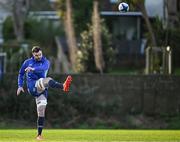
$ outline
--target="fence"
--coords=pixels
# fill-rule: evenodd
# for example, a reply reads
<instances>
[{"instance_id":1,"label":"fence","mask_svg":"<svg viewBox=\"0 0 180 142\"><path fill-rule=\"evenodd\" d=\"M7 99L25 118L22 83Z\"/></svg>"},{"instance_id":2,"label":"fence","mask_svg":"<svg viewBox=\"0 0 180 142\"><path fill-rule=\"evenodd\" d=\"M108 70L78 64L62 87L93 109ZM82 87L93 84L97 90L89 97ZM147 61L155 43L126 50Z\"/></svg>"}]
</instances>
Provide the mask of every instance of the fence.
<instances>
[{"instance_id":1,"label":"fence","mask_svg":"<svg viewBox=\"0 0 180 142\"><path fill-rule=\"evenodd\" d=\"M130 76L108 75L103 75L94 74L90 75L73 75L73 83L70 91L67 95L63 91L50 89L46 116L47 120L45 124L49 127L66 128L96 128L102 125L107 128L133 128L137 125L136 121L130 122L135 117L141 115L156 118L163 116L178 116L180 113L180 77L174 76ZM26 121L30 124L36 121L36 111L34 99L29 95L22 95L18 97L16 96L17 82L17 75L15 74L10 75L6 74L0 86L0 119L7 120L9 119L21 121ZM149 126L144 126L143 122L141 125L144 128L148 127L151 128L166 128L167 125L160 126L158 125L153 125L153 123L158 121L152 120ZM66 76L64 75L56 75L52 75L56 80L64 81Z\"/></svg>"}]
</instances>

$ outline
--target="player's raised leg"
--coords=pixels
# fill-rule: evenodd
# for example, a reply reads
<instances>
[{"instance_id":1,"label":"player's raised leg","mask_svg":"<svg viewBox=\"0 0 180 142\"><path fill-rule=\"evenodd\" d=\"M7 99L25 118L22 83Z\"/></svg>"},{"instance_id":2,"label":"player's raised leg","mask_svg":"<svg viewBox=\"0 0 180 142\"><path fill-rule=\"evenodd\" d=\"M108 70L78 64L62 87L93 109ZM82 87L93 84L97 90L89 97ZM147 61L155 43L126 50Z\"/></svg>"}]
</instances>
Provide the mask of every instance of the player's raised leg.
<instances>
[{"instance_id":1,"label":"player's raised leg","mask_svg":"<svg viewBox=\"0 0 180 142\"><path fill-rule=\"evenodd\" d=\"M70 76L68 76L65 81L64 83L60 83L55 80L54 79L50 77L44 78L39 79L36 83L37 90L39 93L45 90L45 88L49 87L54 88L59 88L66 92L68 92L70 87L70 85L72 81L72 77Z\"/></svg>"}]
</instances>

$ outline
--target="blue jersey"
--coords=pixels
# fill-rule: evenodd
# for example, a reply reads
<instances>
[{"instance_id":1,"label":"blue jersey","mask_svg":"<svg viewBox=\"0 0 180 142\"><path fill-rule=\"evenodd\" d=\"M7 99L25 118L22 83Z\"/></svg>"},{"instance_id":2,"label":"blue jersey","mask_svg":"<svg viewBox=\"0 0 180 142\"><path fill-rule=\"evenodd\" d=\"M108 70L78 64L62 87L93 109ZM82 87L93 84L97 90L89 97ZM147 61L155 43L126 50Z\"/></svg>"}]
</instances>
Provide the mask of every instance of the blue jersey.
<instances>
[{"instance_id":1,"label":"blue jersey","mask_svg":"<svg viewBox=\"0 0 180 142\"><path fill-rule=\"evenodd\" d=\"M34 57L32 57L28 59L24 61L24 62L21 67L19 71L18 80L18 87L23 87L24 81L24 75L26 74L26 81L28 89L29 92L34 96L38 96L38 95L35 90L35 83L38 79L43 78L45 78L47 75L47 73L49 69L50 65L49 60L48 60L44 57L42 57L40 61L35 60ZM25 70L28 67L30 67L34 68L34 71L28 72L26 73Z\"/></svg>"}]
</instances>

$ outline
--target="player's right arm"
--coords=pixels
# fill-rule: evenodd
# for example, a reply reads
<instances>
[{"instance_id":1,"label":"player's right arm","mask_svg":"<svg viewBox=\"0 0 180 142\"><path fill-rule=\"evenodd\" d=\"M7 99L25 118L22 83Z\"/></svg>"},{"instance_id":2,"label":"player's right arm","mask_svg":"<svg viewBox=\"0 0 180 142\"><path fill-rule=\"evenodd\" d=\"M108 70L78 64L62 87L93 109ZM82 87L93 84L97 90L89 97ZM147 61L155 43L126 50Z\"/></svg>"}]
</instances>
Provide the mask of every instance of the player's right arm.
<instances>
[{"instance_id":1,"label":"player's right arm","mask_svg":"<svg viewBox=\"0 0 180 142\"><path fill-rule=\"evenodd\" d=\"M17 95L18 95L22 92L24 92L23 86L24 82L24 79L25 69L28 65L27 64L27 60L25 60L21 67L19 71L18 78L18 84Z\"/></svg>"}]
</instances>

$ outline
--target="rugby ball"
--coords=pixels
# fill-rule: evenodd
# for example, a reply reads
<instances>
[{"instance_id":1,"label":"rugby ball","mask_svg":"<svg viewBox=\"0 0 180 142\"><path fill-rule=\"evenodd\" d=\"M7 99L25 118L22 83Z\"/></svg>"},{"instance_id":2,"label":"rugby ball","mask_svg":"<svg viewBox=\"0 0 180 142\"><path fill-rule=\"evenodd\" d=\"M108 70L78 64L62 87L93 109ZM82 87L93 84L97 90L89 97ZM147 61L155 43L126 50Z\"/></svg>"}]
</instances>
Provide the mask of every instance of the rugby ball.
<instances>
[{"instance_id":1,"label":"rugby ball","mask_svg":"<svg viewBox=\"0 0 180 142\"><path fill-rule=\"evenodd\" d=\"M121 2L118 6L118 10L121 12L125 12L129 11L129 5L127 3L123 2Z\"/></svg>"}]
</instances>

